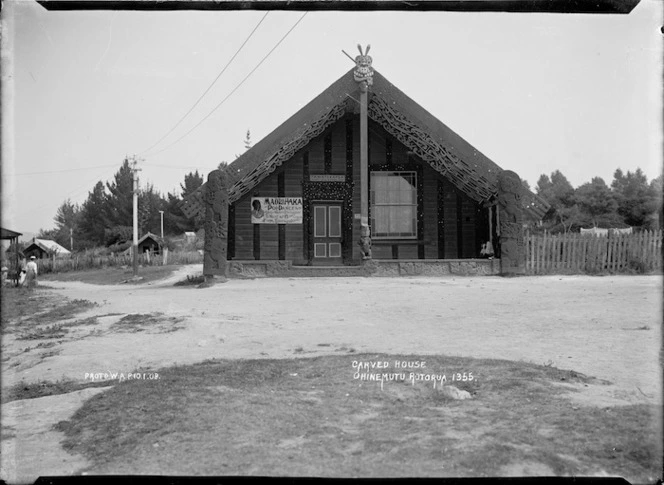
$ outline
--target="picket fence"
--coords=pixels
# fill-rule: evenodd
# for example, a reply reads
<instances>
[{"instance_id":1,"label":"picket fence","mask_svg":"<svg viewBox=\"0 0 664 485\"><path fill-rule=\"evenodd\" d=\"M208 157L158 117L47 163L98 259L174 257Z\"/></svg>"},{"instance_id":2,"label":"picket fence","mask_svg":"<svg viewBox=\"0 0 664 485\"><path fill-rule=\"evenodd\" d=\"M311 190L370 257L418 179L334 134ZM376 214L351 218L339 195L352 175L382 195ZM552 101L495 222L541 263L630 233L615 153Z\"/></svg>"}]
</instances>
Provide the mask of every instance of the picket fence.
<instances>
[{"instance_id":1,"label":"picket fence","mask_svg":"<svg viewBox=\"0 0 664 485\"><path fill-rule=\"evenodd\" d=\"M105 268L110 267L131 267L133 264L132 256L127 254L104 255L80 253L82 254L74 254L70 257L58 258L46 258L39 260L39 270L40 274ZM193 264L202 264L204 256L197 251L189 251L187 252L169 252L167 256L166 264L172 265ZM138 263L143 266L164 265L164 255L151 255L144 253L138 255Z\"/></svg>"},{"instance_id":2,"label":"picket fence","mask_svg":"<svg viewBox=\"0 0 664 485\"><path fill-rule=\"evenodd\" d=\"M599 236L575 234L552 235L548 234L542 235L525 234L526 273L530 274L573 273L647 273L662 270L662 230L656 231L645 231L634 234Z\"/></svg>"}]
</instances>

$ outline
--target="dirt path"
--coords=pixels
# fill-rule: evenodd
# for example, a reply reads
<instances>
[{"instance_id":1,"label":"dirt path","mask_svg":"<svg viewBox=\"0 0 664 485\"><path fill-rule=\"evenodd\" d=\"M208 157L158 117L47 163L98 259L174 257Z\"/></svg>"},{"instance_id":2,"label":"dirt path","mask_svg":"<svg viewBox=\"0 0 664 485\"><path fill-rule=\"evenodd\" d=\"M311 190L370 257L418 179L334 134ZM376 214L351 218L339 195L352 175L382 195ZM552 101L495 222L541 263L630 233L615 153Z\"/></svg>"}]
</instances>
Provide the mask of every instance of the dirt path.
<instances>
[{"instance_id":1,"label":"dirt path","mask_svg":"<svg viewBox=\"0 0 664 485\"><path fill-rule=\"evenodd\" d=\"M66 378L83 381L89 373L151 371L170 365L193 363L212 358L284 358L336 354L346 351L453 355L527 361L572 370L610 381L613 385L591 386L575 397L580 401L599 405L661 402L659 355L661 339L661 276L616 277L556 276L513 278L313 278L234 280L208 288L172 287L172 282L196 271L187 267L168 281L149 285L96 286L79 283L53 282L54 292L68 298L92 300L100 305L82 316L101 315L95 336L85 327L65 340L50 357L36 359L19 353L3 371L3 387L22 380L29 382ZM118 332L114 324L126 314L151 314L159 311L172 320L135 332ZM71 407L80 406L80 397L72 398ZM6 338L2 346L19 344Z\"/></svg>"}]
</instances>

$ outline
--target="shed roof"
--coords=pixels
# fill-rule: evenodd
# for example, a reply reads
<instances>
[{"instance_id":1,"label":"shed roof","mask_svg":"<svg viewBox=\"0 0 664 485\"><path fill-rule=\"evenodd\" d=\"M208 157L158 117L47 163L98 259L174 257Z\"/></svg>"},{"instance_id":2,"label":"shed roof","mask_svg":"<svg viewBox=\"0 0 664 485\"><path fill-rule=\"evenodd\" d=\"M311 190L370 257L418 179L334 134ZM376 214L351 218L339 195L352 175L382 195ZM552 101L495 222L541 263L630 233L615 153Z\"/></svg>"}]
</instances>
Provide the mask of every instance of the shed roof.
<instances>
[{"instance_id":1,"label":"shed roof","mask_svg":"<svg viewBox=\"0 0 664 485\"><path fill-rule=\"evenodd\" d=\"M150 232L148 232L143 236L139 239L137 244L139 245L145 241L149 238L153 239L157 244L161 245L162 241L160 237Z\"/></svg>"},{"instance_id":2,"label":"shed roof","mask_svg":"<svg viewBox=\"0 0 664 485\"><path fill-rule=\"evenodd\" d=\"M503 169L475 148L391 83L377 71L374 71L373 84L369 91L368 116L418 156L447 178L460 190L478 202L491 202L497 194L497 176ZM354 112L359 98L359 84L354 80L352 68L315 98L232 163L228 169L231 185L229 189L229 200L233 202L239 199L331 125L349 112ZM526 214L535 219L541 219L550 206L546 201L524 188L522 201ZM203 210L202 196L205 184L183 204L183 211L189 216Z\"/></svg>"},{"instance_id":3,"label":"shed roof","mask_svg":"<svg viewBox=\"0 0 664 485\"><path fill-rule=\"evenodd\" d=\"M23 234L4 228L0 228L0 239L4 240L7 239L12 239L20 236Z\"/></svg>"},{"instance_id":4,"label":"shed roof","mask_svg":"<svg viewBox=\"0 0 664 485\"><path fill-rule=\"evenodd\" d=\"M50 254L54 253L60 255L72 254L69 250L54 241L44 239L34 238L33 241L24 251L27 252L34 246L35 246L46 252Z\"/></svg>"}]
</instances>

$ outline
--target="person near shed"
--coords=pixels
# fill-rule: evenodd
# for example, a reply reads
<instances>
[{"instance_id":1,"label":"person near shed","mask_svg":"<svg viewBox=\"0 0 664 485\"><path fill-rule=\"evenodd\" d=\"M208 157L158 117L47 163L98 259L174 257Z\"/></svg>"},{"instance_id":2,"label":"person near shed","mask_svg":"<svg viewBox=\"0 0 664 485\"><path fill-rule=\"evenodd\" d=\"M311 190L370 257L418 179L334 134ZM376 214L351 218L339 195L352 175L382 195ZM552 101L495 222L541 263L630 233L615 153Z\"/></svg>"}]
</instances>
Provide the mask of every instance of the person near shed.
<instances>
[{"instance_id":1,"label":"person near shed","mask_svg":"<svg viewBox=\"0 0 664 485\"><path fill-rule=\"evenodd\" d=\"M4 287L7 283L9 269L8 265L3 262L3 264L1 270L1 286Z\"/></svg>"},{"instance_id":2,"label":"person near shed","mask_svg":"<svg viewBox=\"0 0 664 485\"><path fill-rule=\"evenodd\" d=\"M31 256L29 261L26 266L26 284L28 288L34 288L37 283L37 279L38 269L35 256Z\"/></svg>"}]
</instances>

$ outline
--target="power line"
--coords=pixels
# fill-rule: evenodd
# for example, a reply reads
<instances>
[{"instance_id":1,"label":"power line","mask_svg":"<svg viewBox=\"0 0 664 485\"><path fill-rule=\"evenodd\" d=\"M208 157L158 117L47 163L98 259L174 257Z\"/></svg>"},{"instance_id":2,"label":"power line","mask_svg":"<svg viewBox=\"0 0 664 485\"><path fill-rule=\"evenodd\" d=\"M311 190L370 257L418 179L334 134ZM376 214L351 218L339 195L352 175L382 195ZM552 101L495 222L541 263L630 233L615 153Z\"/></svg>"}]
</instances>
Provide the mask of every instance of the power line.
<instances>
[{"instance_id":1,"label":"power line","mask_svg":"<svg viewBox=\"0 0 664 485\"><path fill-rule=\"evenodd\" d=\"M192 169L200 171L204 170L199 166L172 166L149 163L147 163L147 162L142 164L145 166L161 168L183 170Z\"/></svg>"},{"instance_id":2,"label":"power line","mask_svg":"<svg viewBox=\"0 0 664 485\"><path fill-rule=\"evenodd\" d=\"M75 171L90 170L104 168L115 167L118 165L107 165L103 166L87 167L82 168L68 169L49 171L34 172L26 173L6 174L9 176L38 175L45 174L61 173Z\"/></svg>"},{"instance_id":3,"label":"power line","mask_svg":"<svg viewBox=\"0 0 664 485\"><path fill-rule=\"evenodd\" d=\"M138 154L141 155L147 152L156 146L176 129L182 122L194 109L224 73L246 44L257 30L269 13L268 10L239 48L224 67L214 80L193 105L177 122L169 131L150 147Z\"/></svg>"},{"instance_id":4,"label":"power line","mask_svg":"<svg viewBox=\"0 0 664 485\"><path fill-rule=\"evenodd\" d=\"M100 176L96 176L88 182L76 189L70 192L63 197L63 202L71 198L75 194L77 194L83 191L88 191L90 184L101 181L102 176L107 173L107 171L99 172ZM33 210L38 211L54 206L50 203L45 203L45 204ZM113 167L117 167L117 164L111 166ZM94 185L92 189L94 191ZM96 168L101 168L100 166Z\"/></svg>"},{"instance_id":5,"label":"power line","mask_svg":"<svg viewBox=\"0 0 664 485\"><path fill-rule=\"evenodd\" d=\"M158 154L168 149L178 143L192 132L205 121L235 93L244 83L262 64L276 49L304 18L308 12L305 12L288 31L249 73L217 106L197 124L174 142L160 150L153 153L152 155Z\"/></svg>"}]
</instances>

